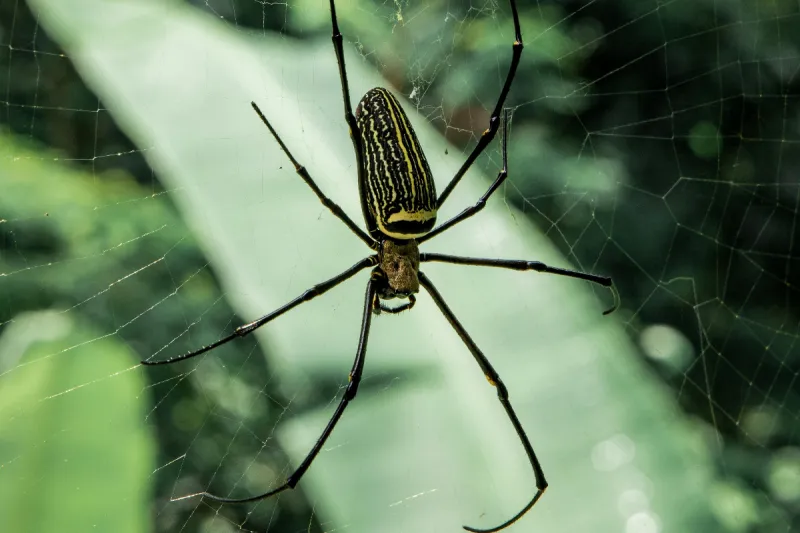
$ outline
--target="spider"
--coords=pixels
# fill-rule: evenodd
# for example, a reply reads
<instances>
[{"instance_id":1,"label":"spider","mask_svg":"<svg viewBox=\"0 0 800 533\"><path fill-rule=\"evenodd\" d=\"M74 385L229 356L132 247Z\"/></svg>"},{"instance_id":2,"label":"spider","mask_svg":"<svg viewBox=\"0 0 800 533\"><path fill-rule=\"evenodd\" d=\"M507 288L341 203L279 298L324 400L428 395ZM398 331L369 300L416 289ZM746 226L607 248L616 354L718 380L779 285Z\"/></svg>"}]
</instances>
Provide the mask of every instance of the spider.
<instances>
[{"instance_id":1,"label":"spider","mask_svg":"<svg viewBox=\"0 0 800 533\"><path fill-rule=\"evenodd\" d=\"M233 333L195 351L162 361L141 361L145 365L171 364L197 356L252 332L301 304L321 295L367 268L372 267L366 290L359 342L345 392L324 430L298 468L277 488L249 498L233 499L202 492L185 496L179 499L201 496L226 504L255 502L294 488L317 456L350 402L355 398L362 376L372 315L384 312L394 314L411 309L422 286L467 347L490 384L496 388L498 397L524 449L534 474L536 491L528 503L515 515L496 527L485 529L463 526L465 530L478 533L492 533L510 526L536 504L548 485L536 454L510 402L507 389L497 372L466 331L429 278L419 269L420 263L435 262L505 268L520 271L530 270L582 279L610 288L614 294L614 306L603 314L611 313L618 306L618 296L610 278L553 267L534 261L473 258L419 252L418 246L481 211L489 198L507 179L507 111L503 113L502 167L493 183L477 202L443 224L435 227L437 212L466 172L494 138L501 123L500 116L524 48L515 0L509 0L515 32L510 68L486 129L477 144L441 194L437 197L431 171L412 127L398 100L387 89L375 88L367 92L352 113L343 48L343 39L338 26L334 0L329 0L333 46L337 61L344 104L344 116L349 128L356 159L361 210L367 227L366 233L334 202L321 191L304 166L297 161L268 120L253 101L252 106L302 178L323 204L375 253L363 259L333 278L313 286L298 297L276 310L236 329ZM394 299L407 300L396 307L387 306L384 301Z\"/></svg>"}]
</instances>

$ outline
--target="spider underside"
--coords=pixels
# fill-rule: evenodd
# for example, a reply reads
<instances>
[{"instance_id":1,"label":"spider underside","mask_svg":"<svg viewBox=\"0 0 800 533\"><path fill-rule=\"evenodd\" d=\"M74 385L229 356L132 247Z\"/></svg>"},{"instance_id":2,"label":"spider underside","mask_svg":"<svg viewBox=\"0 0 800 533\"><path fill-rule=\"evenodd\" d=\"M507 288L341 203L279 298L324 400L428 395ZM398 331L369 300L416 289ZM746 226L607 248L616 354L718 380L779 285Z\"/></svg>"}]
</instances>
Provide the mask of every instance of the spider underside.
<instances>
[{"instance_id":1,"label":"spider underside","mask_svg":"<svg viewBox=\"0 0 800 533\"><path fill-rule=\"evenodd\" d=\"M362 375L372 314L397 313L413 308L418 291L423 287L462 340L490 383L497 389L498 397L522 444L534 474L536 493L518 513L499 525L486 529L463 526L469 532L492 533L510 526L536 504L548 485L533 448L508 398L508 392L499 375L452 312L432 282L420 269L420 263L432 262L504 268L521 271L529 270L577 278L611 288L615 298L614 306L603 314L611 313L619 302L610 278L553 267L536 261L473 258L419 252L419 245L481 211L489 198L507 178L507 113L503 113L502 167L493 183L477 202L434 229L437 212L454 188L497 133L504 104L519 63L523 47L519 18L515 0L509 0L513 18L515 37L512 47L512 59L506 79L486 129L465 162L438 198L428 164L411 126L397 99L383 88L372 89L361 100L354 115L351 105L343 51L343 39L338 27L334 0L329 0L332 26L332 39L341 81L345 119L350 129L356 159L362 212L367 228L366 233L334 202L321 191L308 172L294 157L271 124L253 102L254 109L302 178L326 207L375 252L338 275L314 286L280 308L236 329L233 333L195 351L163 361L141 361L146 365L173 364L207 352L236 338L243 337L299 305L324 293L367 268L373 267L366 289L359 342L345 392L324 430L306 457L281 486L256 496L240 499L225 498L205 492L187 495L177 499L201 496L223 503L244 503L258 501L295 487L322 448L351 400L355 398ZM386 306L383 300L407 299L397 307Z\"/></svg>"}]
</instances>

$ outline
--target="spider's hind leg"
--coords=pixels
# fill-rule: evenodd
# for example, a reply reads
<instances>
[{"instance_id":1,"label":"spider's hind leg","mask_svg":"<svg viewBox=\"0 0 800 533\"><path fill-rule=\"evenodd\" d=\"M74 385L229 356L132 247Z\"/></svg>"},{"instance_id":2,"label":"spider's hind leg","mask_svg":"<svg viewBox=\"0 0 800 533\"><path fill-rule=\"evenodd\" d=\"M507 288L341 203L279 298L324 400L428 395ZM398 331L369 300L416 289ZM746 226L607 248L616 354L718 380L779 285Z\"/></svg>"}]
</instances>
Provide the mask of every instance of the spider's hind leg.
<instances>
[{"instance_id":1,"label":"spider's hind leg","mask_svg":"<svg viewBox=\"0 0 800 533\"><path fill-rule=\"evenodd\" d=\"M367 285L362 321L360 337L354 362L350 372L347 386L345 392L336 409L319 438L300 465L286 480L282 485L274 489L256 496L240 499L234 499L221 497L205 492L189 495L179 499L197 496L202 496L218 502L230 504L237 504L253 502L268 498L286 490L294 488L308 469L333 431L349 402L354 399L363 373L364 363L372 315L372 307L375 295L375 282L371 278Z\"/></svg>"},{"instance_id":2,"label":"spider's hind leg","mask_svg":"<svg viewBox=\"0 0 800 533\"><path fill-rule=\"evenodd\" d=\"M439 309L470 351L489 382L497 389L497 395L523 446L534 473L536 492L530 501L515 515L498 526L488 529L479 529L467 526L463 526L465 530L476 533L493 533L501 530L513 524L535 505L543 494L548 485L541 466L530 442L509 400L507 389L494 368L469 335L450 309L436 288L423 272L419 272L420 283L428 292Z\"/></svg>"}]
</instances>

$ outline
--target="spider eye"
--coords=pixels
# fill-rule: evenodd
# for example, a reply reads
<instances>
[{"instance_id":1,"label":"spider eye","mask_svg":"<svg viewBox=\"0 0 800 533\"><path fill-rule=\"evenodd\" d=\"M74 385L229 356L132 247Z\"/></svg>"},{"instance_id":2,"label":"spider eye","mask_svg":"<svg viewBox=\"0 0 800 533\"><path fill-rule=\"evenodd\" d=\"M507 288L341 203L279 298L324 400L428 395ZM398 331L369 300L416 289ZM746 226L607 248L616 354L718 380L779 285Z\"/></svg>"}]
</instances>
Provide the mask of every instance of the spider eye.
<instances>
[{"instance_id":1,"label":"spider eye","mask_svg":"<svg viewBox=\"0 0 800 533\"><path fill-rule=\"evenodd\" d=\"M399 262L395 261L394 261L391 266L392 266L392 269L396 271L399 270L400 267Z\"/></svg>"}]
</instances>

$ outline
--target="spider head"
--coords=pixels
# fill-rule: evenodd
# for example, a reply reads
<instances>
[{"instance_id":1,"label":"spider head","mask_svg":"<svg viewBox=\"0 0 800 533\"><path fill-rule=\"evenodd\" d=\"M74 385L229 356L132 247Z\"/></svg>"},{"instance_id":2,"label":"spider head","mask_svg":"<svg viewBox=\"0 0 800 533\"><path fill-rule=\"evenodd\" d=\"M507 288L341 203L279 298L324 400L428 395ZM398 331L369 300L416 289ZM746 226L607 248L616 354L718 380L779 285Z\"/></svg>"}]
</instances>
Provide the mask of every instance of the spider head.
<instances>
[{"instance_id":1,"label":"spider head","mask_svg":"<svg viewBox=\"0 0 800 533\"><path fill-rule=\"evenodd\" d=\"M379 267L385 276L386 283L379 288L378 295L381 299L404 298L419 292L419 285L418 272L420 261L418 246L415 240L396 241L384 238L381 242L379 253L380 263Z\"/></svg>"}]
</instances>

